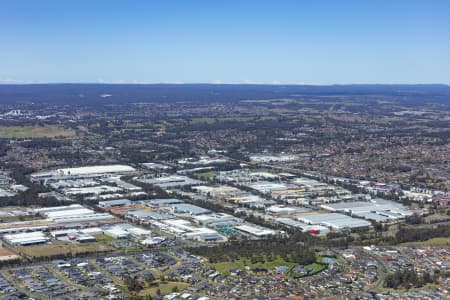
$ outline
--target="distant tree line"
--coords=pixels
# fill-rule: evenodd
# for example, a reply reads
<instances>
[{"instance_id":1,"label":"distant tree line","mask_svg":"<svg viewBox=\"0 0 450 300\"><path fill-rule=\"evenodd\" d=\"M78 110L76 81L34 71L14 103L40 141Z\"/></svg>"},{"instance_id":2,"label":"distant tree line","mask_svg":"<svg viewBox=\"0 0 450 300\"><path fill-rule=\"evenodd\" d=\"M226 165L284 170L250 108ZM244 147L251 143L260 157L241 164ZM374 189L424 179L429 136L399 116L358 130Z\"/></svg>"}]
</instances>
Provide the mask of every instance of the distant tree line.
<instances>
[{"instance_id":1,"label":"distant tree line","mask_svg":"<svg viewBox=\"0 0 450 300\"><path fill-rule=\"evenodd\" d=\"M56 148L64 146L69 146L70 142L66 140L61 140L50 138L32 138L34 139L24 141L20 143L20 146L31 149L46 148Z\"/></svg>"}]
</instances>

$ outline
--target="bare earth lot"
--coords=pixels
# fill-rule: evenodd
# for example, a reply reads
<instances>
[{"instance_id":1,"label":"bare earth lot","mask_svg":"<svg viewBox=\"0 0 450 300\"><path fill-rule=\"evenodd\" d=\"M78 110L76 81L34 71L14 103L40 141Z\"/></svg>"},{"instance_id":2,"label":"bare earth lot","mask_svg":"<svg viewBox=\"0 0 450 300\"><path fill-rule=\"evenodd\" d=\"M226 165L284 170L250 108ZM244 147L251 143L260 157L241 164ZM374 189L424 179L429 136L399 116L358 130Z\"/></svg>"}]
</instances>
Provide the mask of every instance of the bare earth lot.
<instances>
[{"instance_id":1,"label":"bare earth lot","mask_svg":"<svg viewBox=\"0 0 450 300\"><path fill-rule=\"evenodd\" d=\"M68 245L58 244L49 244L33 246L17 247L17 251L29 257L37 258L44 257L48 257L62 255L72 255L74 256L78 254L88 253L105 252L113 250L113 248L109 246L103 245L96 243L87 243L85 244L72 244Z\"/></svg>"}]
</instances>

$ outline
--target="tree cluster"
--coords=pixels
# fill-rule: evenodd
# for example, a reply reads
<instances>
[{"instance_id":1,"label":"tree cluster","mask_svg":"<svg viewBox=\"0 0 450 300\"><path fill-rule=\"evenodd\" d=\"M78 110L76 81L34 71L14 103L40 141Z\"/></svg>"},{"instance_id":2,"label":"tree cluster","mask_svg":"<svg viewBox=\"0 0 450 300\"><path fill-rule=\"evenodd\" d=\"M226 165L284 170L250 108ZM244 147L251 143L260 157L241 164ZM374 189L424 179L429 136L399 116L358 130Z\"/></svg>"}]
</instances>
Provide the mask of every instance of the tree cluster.
<instances>
[{"instance_id":1,"label":"tree cluster","mask_svg":"<svg viewBox=\"0 0 450 300\"><path fill-rule=\"evenodd\" d=\"M432 238L441 237L450 237L450 225L446 225L444 226L438 226L435 228L403 228L398 231L395 236L394 242L395 244L400 243L409 242L424 241Z\"/></svg>"},{"instance_id":2,"label":"tree cluster","mask_svg":"<svg viewBox=\"0 0 450 300\"><path fill-rule=\"evenodd\" d=\"M315 251L309 247L301 245L292 239L279 238L275 237L261 240L247 240L233 241L226 244L211 247L207 246L193 248L189 249L190 253L207 257L211 263L233 261L242 258L247 259L253 263L269 261L274 259L280 257L286 261L305 265L315 262Z\"/></svg>"},{"instance_id":3,"label":"tree cluster","mask_svg":"<svg viewBox=\"0 0 450 300\"><path fill-rule=\"evenodd\" d=\"M399 270L392 274L387 275L386 280L385 278L384 286L387 288L399 289L400 288L408 289L413 288L419 288L425 285L425 284L432 283L433 279L429 273L425 273L422 275L420 275L416 272L412 270Z\"/></svg>"}]
</instances>

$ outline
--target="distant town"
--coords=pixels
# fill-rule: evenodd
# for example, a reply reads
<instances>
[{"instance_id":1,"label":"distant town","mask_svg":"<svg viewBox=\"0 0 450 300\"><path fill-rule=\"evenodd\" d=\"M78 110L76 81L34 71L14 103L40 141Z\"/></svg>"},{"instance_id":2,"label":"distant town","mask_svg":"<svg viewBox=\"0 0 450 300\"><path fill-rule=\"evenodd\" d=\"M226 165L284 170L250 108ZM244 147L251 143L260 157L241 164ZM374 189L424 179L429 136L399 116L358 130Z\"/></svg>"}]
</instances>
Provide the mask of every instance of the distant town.
<instances>
[{"instance_id":1,"label":"distant town","mask_svg":"<svg viewBox=\"0 0 450 300\"><path fill-rule=\"evenodd\" d=\"M437 85L338 86L167 85L0 85L0 299L192 299L449 299L450 284L450 87Z\"/></svg>"}]
</instances>

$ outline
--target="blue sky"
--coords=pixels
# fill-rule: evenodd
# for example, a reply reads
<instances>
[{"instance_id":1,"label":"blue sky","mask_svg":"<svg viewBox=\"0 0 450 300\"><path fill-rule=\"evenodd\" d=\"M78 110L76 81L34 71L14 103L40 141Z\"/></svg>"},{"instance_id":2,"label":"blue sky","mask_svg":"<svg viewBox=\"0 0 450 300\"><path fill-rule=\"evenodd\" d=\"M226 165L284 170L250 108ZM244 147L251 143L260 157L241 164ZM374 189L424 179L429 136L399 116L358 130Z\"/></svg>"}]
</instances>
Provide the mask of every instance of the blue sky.
<instances>
[{"instance_id":1,"label":"blue sky","mask_svg":"<svg viewBox=\"0 0 450 300\"><path fill-rule=\"evenodd\" d=\"M0 0L0 83L45 82L98 82L157 83L161 82L228 83L292 83L296 84L393 83L450 83L450 0L380 0L336 1L312 0L308 1L258 0L160 1L78 0L74 1L56 0Z\"/></svg>"}]
</instances>

